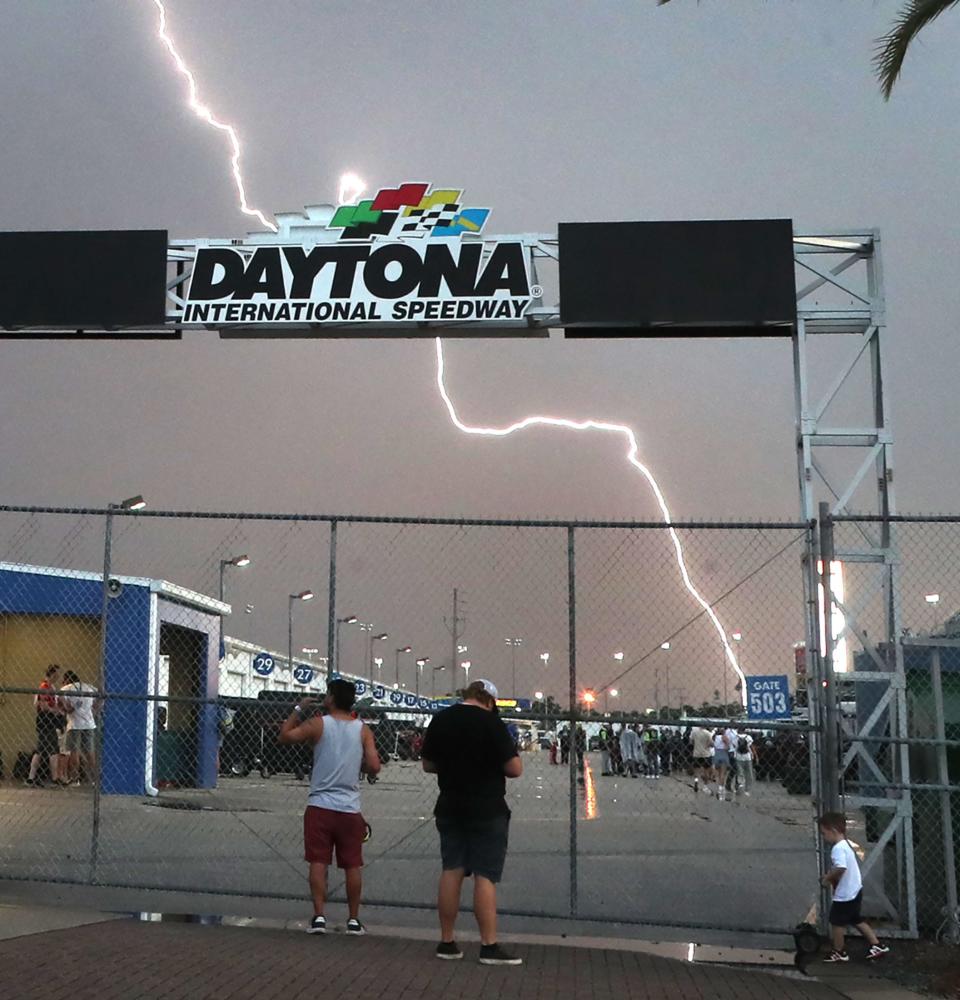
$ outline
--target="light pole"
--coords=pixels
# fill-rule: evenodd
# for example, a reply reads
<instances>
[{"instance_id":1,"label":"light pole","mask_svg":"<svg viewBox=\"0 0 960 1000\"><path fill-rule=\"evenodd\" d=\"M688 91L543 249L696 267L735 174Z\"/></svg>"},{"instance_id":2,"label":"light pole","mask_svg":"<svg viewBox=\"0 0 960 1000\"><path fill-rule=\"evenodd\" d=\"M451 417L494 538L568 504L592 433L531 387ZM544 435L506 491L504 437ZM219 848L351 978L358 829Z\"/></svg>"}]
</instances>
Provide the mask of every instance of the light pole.
<instances>
[{"instance_id":1,"label":"light pole","mask_svg":"<svg viewBox=\"0 0 960 1000\"><path fill-rule=\"evenodd\" d=\"M938 621L937 612L938 607L941 598L939 593L931 593L925 595L925 602L931 606L933 614L933 625L931 631L931 633L936 631Z\"/></svg>"},{"instance_id":2,"label":"light pole","mask_svg":"<svg viewBox=\"0 0 960 1000\"><path fill-rule=\"evenodd\" d=\"M336 638L335 645L333 670L340 674L340 629L343 624L354 624L358 622L358 617L355 615L349 615L342 618L338 618L336 622Z\"/></svg>"},{"instance_id":3,"label":"light pole","mask_svg":"<svg viewBox=\"0 0 960 1000\"><path fill-rule=\"evenodd\" d=\"M308 601L314 598L314 593L310 590L305 590L297 594L289 594L288 605L288 667L292 673L293 667L293 614L294 602L299 601Z\"/></svg>"},{"instance_id":4,"label":"light pole","mask_svg":"<svg viewBox=\"0 0 960 1000\"><path fill-rule=\"evenodd\" d=\"M379 684L381 677L381 670L383 662L383 657L377 657L373 659L377 669L377 683Z\"/></svg>"},{"instance_id":5,"label":"light pole","mask_svg":"<svg viewBox=\"0 0 960 1000\"><path fill-rule=\"evenodd\" d=\"M734 659L739 673L740 667L740 648L739 644L742 642L743 634L739 629L731 633L731 638L735 644L734 651ZM728 703L727 681L728 671L726 660L724 657L723 690L724 711L726 714L726 707Z\"/></svg>"},{"instance_id":6,"label":"light pole","mask_svg":"<svg viewBox=\"0 0 960 1000\"><path fill-rule=\"evenodd\" d=\"M420 684L423 668L430 659L429 657L423 657L416 661L417 670L416 677L416 688L415 692L418 698L420 693Z\"/></svg>"},{"instance_id":7,"label":"light pole","mask_svg":"<svg viewBox=\"0 0 960 1000\"><path fill-rule=\"evenodd\" d=\"M408 653L412 652L412 647L409 645L398 647L395 651L395 689L399 689L399 658L401 653Z\"/></svg>"},{"instance_id":8,"label":"light pole","mask_svg":"<svg viewBox=\"0 0 960 1000\"><path fill-rule=\"evenodd\" d=\"M431 698L435 699L436 695L435 688L436 673L446 671L446 665L440 665L432 668L431 681Z\"/></svg>"},{"instance_id":9,"label":"light pole","mask_svg":"<svg viewBox=\"0 0 960 1000\"><path fill-rule=\"evenodd\" d=\"M219 600L223 603L225 595L225 572L228 567L245 567L251 564L251 560L247 554L237 556L220 560L219 567L219 587L218 592Z\"/></svg>"},{"instance_id":10,"label":"light pole","mask_svg":"<svg viewBox=\"0 0 960 1000\"><path fill-rule=\"evenodd\" d=\"M655 701L658 717L661 707L659 689L660 666L655 669ZM666 700L667 706L669 709L670 697L670 687L669 658L664 665L665 673ZM660 649L666 651L670 651L670 642L667 641L661 644Z\"/></svg>"},{"instance_id":11,"label":"light pole","mask_svg":"<svg viewBox=\"0 0 960 1000\"><path fill-rule=\"evenodd\" d=\"M523 638L513 637L507 637L504 642L511 647L512 655L512 661L513 699L517 700L516 667L516 650L523 642Z\"/></svg>"},{"instance_id":12,"label":"light pole","mask_svg":"<svg viewBox=\"0 0 960 1000\"><path fill-rule=\"evenodd\" d=\"M469 686L469 672L472 665L471 660L464 660L460 664L464 671L465 675L465 688Z\"/></svg>"},{"instance_id":13,"label":"light pole","mask_svg":"<svg viewBox=\"0 0 960 1000\"><path fill-rule=\"evenodd\" d=\"M370 674L370 683L372 688L374 682L373 671L374 667L373 650L373 644L377 641L383 641L388 638L388 634L384 632L376 635L371 634L368 638L368 651L367 658ZM371 624L370 629L373 629Z\"/></svg>"},{"instance_id":14,"label":"light pole","mask_svg":"<svg viewBox=\"0 0 960 1000\"><path fill-rule=\"evenodd\" d=\"M544 731L546 731L548 727L547 716L547 710L544 692L542 691L536 691L534 694L536 700L541 702L544 717L543 721Z\"/></svg>"},{"instance_id":15,"label":"light pole","mask_svg":"<svg viewBox=\"0 0 960 1000\"><path fill-rule=\"evenodd\" d=\"M119 504L108 503L105 518L104 533L104 564L102 586L102 601L100 625L100 642L98 672L98 691L102 698L106 693L106 680L105 676L106 662L108 610L110 595L110 581L112 550L112 527L114 510L140 510L147 506L141 494L126 499ZM97 863L99 846L101 779L101 772L98 766L93 792L94 798L93 823L91 845L91 863L94 869ZM102 751L103 730L100 725L95 732L97 762L101 761L103 756Z\"/></svg>"},{"instance_id":16,"label":"light pole","mask_svg":"<svg viewBox=\"0 0 960 1000\"><path fill-rule=\"evenodd\" d=\"M614 688L612 689L604 689L604 711L605 715L609 715L608 706L608 695L613 698L617 698L619 694L618 689Z\"/></svg>"},{"instance_id":17,"label":"light pole","mask_svg":"<svg viewBox=\"0 0 960 1000\"><path fill-rule=\"evenodd\" d=\"M543 663L546 668L549 663L550 656L550 652L542 652L539 657Z\"/></svg>"}]
</instances>

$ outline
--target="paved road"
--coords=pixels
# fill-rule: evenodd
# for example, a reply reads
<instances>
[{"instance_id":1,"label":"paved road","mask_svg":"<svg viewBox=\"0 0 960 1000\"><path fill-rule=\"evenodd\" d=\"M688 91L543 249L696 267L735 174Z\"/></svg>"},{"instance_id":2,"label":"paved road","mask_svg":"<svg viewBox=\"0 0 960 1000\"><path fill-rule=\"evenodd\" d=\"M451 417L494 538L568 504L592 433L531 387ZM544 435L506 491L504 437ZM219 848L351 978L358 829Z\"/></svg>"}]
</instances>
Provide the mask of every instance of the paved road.
<instances>
[{"instance_id":1,"label":"paved road","mask_svg":"<svg viewBox=\"0 0 960 1000\"><path fill-rule=\"evenodd\" d=\"M515 949L526 962L522 967L490 968L476 964L476 946L467 946L463 962L440 962L432 956L432 944L376 937L350 938L331 934L321 938L293 932L118 921L0 942L0 1000L76 1000L87 996L102 1000L128 1000L132 997L196 1000L207 997L266 1000L328 999L398 1000L515 997L531 1000L616 998L639 1000L835 1000L842 995L821 983L736 969L702 966L640 953L519 945Z\"/></svg>"},{"instance_id":2,"label":"paved road","mask_svg":"<svg viewBox=\"0 0 960 1000\"><path fill-rule=\"evenodd\" d=\"M787 795L779 785L760 785L753 796L731 804L694 794L686 778L655 781L600 777L597 757L593 754L589 780L577 793L578 911L583 917L697 926L784 930L793 926L809 907L816 883L810 800ZM165 791L160 801L192 807L174 810L137 797L104 797L96 876L101 883L300 896L304 892L300 829L306 786L281 775L266 781L252 776L246 779L223 779L217 791ZM375 831L367 847L366 894L369 900L433 906L438 862L437 840L431 817L436 785L413 763L391 763L376 786L364 787L364 811ZM547 763L546 754L526 754L524 779L509 784L513 815L510 856L501 896L502 907L524 913L570 913L568 773ZM33 790L8 784L0 789L0 874L86 880L90 874L92 796L87 789Z\"/></svg>"}]
</instances>

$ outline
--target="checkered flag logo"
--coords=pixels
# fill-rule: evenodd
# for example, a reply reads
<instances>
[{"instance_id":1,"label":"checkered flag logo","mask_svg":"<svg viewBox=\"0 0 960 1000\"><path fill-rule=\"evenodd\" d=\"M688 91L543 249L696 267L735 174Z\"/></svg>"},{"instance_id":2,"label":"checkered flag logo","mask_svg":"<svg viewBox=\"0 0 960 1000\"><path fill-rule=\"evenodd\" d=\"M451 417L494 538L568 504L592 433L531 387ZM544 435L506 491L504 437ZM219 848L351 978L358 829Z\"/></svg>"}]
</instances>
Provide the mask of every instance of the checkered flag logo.
<instances>
[{"instance_id":1,"label":"checkered flag logo","mask_svg":"<svg viewBox=\"0 0 960 1000\"><path fill-rule=\"evenodd\" d=\"M452 202L425 209L417 208L410 209L403 222L400 229L400 235L407 237L420 238L430 235L437 228L450 228L460 211L459 204Z\"/></svg>"},{"instance_id":2,"label":"checkered flag logo","mask_svg":"<svg viewBox=\"0 0 960 1000\"><path fill-rule=\"evenodd\" d=\"M340 236L343 240L401 238L457 237L481 234L490 212L489 208L461 207L463 190L450 188L431 189L427 183L406 183L394 188L381 189L374 198L360 201L357 205L339 205L327 228L341 230Z\"/></svg>"}]
</instances>

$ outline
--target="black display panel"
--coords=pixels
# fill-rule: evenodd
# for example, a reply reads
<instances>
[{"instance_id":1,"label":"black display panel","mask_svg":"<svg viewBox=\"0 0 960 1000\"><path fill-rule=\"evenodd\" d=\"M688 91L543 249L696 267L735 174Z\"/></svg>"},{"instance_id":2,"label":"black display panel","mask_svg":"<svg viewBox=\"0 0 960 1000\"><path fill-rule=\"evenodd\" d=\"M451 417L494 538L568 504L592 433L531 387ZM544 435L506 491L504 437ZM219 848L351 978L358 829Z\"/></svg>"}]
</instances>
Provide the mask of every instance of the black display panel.
<instances>
[{"instance_id":1,"label":"black display panel","mask_svg":"<svg viewBox=\"0 0 960 1000\"><path fill-rule=\"evenodd\" d=\"M116 231L0 232L0 327L25 327L114 328L136 326L161 326L165 323L167 264L167 231L161 230Z\"/></svg>"},{"instance_id":2,"label":"black display panel","mask_svg":"<svg viewBox=\"0 0 960 1000\"><path fill-rule=\"evenodd\" d=\"M583 223L564 223L559 225L559 266L561 323L570 337L677 336L788 336L796 324L796 296L791 219L771 220Z\"/></svg>"}]
</instances>

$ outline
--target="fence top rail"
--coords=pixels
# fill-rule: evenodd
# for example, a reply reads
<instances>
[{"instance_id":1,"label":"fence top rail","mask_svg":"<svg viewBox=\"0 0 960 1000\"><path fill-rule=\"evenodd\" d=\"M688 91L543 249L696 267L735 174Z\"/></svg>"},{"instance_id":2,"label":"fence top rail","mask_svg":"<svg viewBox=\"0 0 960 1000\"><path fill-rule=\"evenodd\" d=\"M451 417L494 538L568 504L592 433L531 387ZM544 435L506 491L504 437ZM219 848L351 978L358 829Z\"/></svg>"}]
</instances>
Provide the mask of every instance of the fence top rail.
<instances>
[{"instance_id":1,"label":"fence top rail","mask_svg":"<svg viewBox=\"0 0 960 1000\"><path fill-rule=\"evenodd\" d=\"M857 523L960 523L960 513L948 514L894 514L886 515L878 513L871 514L835 514L831 516L834 522Z\"/></svg>"},{"instance_id":2,"label":"fence top rail","mask_svg":"<svg viewBox=\"0 0 960 1000\"><path fill-rule=\"evenodd\" d=\"M600 520L577 520L538 518L431 517L337 514L164 510L130 510L118 508L22 505L0 505L0 513L51 514L80 516L89 515L142 518L321 522L334 523L373 523L390 524L506 527L655 529L756 530L808 530L814 522L791 521L681 520L666 521Z\"/></svg>"}]
</instances>

